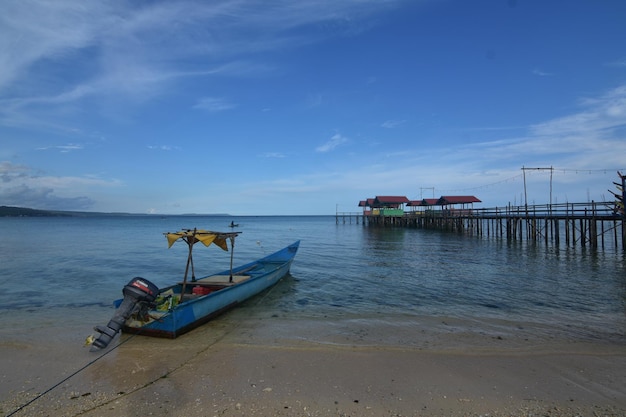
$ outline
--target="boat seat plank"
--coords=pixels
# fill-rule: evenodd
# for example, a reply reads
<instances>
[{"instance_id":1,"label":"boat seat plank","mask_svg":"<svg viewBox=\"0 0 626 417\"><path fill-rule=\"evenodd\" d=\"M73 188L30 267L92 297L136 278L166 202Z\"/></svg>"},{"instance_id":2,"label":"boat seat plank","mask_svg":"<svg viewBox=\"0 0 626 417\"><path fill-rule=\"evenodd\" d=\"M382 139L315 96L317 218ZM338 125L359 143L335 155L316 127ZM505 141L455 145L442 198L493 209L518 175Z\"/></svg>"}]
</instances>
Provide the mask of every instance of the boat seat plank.
<instances>
[{"instance_id":1,"label":"boat seat plank","mask_svg":"<svg viewBox=\"0 0 626 417\"><path fill-rule=\"evenodd\" d=\"M196 280L197 281L188 281L186 285L192 285L209 286L216 285L227 286L236 284L244 281L250 278L250 275L233 275L231 283L230 280L230 275L213 275L208 277Z\"/></svg>"}]
</instances>

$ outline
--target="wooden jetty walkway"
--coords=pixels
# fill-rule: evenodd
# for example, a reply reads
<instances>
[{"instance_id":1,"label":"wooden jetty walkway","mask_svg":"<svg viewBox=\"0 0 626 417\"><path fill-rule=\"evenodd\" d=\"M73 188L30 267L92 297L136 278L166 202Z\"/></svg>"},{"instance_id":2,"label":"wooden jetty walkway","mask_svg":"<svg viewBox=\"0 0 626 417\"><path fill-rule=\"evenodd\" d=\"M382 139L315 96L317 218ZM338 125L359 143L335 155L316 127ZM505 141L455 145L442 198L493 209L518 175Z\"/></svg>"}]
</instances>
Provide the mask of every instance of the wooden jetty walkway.
<instances>
[{"instance_id":1,"label":"wooden jetty walkway","mask_svg":"<svg viewBox=\"0 0 626 417\"><path fill-rule=\"evenodd\" d=\"M589 247L593 248L620 247L626 252L626 240L625 215L615 209L615 202L570 203L522 206L512 206L489 208L456 209L450 208L418 210L405 212L396 210L390 211L336 212L336 224L361 224L365 226L398 227L407 227L447 231L512 240L543 241L557 245Z\"/></svg>"}]
</instances>

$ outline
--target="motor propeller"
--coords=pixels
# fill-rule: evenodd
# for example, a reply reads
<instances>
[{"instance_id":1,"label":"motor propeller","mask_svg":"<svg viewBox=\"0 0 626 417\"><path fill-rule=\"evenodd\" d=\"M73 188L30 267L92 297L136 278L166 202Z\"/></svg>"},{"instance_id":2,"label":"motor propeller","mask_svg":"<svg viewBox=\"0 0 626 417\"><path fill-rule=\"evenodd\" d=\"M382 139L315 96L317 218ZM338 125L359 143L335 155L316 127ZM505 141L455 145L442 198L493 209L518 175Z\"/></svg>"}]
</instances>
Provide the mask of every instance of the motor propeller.
<instances>
[{"instance_id":1,"label":"motor propeller","mask_svg":"<svg viewBox=\"0 0 626 417\"><path fill-rule=\"evenodd\" d=\"M143 304L147 303L149 304L154 302L159 292L158 287L146 279L139 277L134 277L122 290L124 296L123 300L106 326L98 325L93 329L100 333L98 338L93 341L90 351L96 351L107 347L111 341L121 329L125 322L135 310Z\"/></svg>"}]
</instances>

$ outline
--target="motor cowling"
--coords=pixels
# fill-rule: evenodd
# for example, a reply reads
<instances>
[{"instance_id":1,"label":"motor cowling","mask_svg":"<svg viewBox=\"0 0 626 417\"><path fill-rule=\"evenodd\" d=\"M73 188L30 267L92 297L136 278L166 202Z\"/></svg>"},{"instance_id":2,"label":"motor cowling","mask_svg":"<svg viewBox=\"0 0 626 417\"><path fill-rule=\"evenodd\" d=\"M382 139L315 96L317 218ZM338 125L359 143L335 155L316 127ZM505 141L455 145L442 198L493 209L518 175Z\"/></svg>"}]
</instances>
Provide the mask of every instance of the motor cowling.
<instances>
[{"instance_id":1,"label":"motor cowling","mask_svg":"<svg viewBox=\"0 0 626 417\"><path fill-rule=\"evenodd\" d=\"M154 302L159 292L158 287L146 279L139 277L134 277L122 290L124 296L123 300L106 326L97 326L93 329L101 334L93 343L91 351L95 351L101 349L106 348L111 341L121 329L125 322L136 309L139 306L144 303L150 304Z\"/></svg>"}]
</instances>

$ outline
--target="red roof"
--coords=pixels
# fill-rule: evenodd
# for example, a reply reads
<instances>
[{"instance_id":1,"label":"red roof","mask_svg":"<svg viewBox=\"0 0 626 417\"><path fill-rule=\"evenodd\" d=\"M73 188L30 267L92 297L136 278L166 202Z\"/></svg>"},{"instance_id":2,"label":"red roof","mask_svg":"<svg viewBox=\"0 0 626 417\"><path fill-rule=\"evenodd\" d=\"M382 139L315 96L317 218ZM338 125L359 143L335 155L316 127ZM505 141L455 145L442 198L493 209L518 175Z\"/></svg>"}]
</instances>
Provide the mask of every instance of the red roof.
<instances>
[{"instance_id":1,"label":"red roof","mask_svg":"<svg viewBox=\"0 0 626 417\"><path fill-rule=\"evenodd\" d=\"M408 198L404 196L376 196L375 201L376 203L383 204L404 204L409 202Z\"/></svg>"},{"instance_id":2,"label":"red roof","mask_svg":"<svg viewBox=\"0 0 626 417\"><path fill-rule=\"evenodd\" d=\"M369 198L366 200L361 200L358 205L360 207L383 208L388 208L390 207L397 208L401 205L409 202L408 198L404 196L378 196L374 198Z\"/></svg>"},{"instance_id":3,"label":"red roof","mask_svg":"<svg viewBox=\"0 0 626 417\"><path fill-rule=\"evenodd\" d=\"M374 208L391 207L398 207L403 204L407 204L407 206L424 206L445 205L464 204L479 203L482 201L474 196L442 196L438 199L434 198L425 198L421 200L410 200L404 196L377 196L374 198L370 198L359 202L359 207L370 207Z\"/></svg>"},{"instance_id":4,"label":"red roof","mask_svg":"<svg viewBox=\"0 0 626 417\"><path fill-rule=\"evenodd\" d=\"M439 200L435 198L426 198L422 200L422 205L428 206L437 205Z\"/></svg>"},{"instance_id":5,"label":"red roof","mask_svg":"<svg viewBox=\"0 0 626 417\"><path fill-rule=\"evenodd\" d=\"M474 196L441 196L436 204L446 205L451 204L466 204L478 202L482 201Z\"/></svg>"},{"instance_id":6,"label":"red roof","mask_svg":"<svg viewBox=\"0 0 626 417\"><path fill-rule=\"evenodd\" d=\"M437 205L438 203L438 199L434 198L425 198L427 199L417 200L412 200L406 205L409 206L428 206Z\"/></svg>"}]
</instances>

